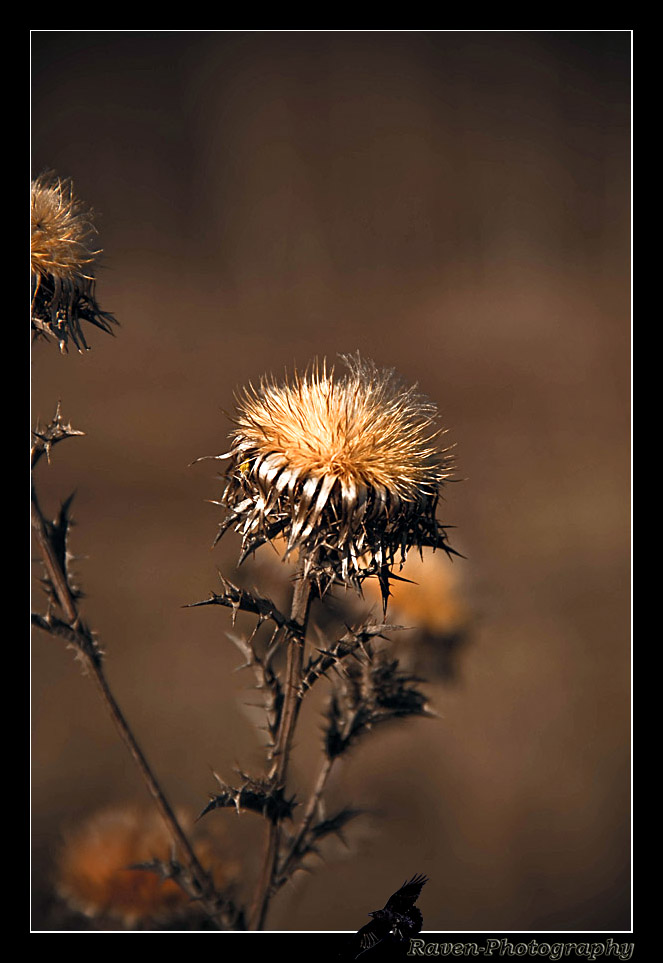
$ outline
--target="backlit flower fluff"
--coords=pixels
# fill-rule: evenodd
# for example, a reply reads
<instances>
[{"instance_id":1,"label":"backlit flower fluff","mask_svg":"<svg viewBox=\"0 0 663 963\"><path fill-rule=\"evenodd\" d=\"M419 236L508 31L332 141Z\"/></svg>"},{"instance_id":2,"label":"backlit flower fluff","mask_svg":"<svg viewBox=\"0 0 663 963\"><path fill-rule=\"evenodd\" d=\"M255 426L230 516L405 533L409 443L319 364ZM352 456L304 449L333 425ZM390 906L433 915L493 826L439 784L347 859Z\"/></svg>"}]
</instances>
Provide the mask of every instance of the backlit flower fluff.
<instances>
[{"instance_id":1,"label":"backlit flower fluff","mask_svg":"<svg viewBox=\"0 0 663 963\"><path fill-rule=\"evenodd\" d=\"M36 334L54 337L59 341L61 350L66 350L70 336L79 351L88 348L80 324L85 321L109 333L116 322L112 315L100 310L94 295L94 277L90 266L100 252L93 247L92 240L96 233L90 209L76 197L70 180L62 180L52 173L46 173L31 183L31 231L32 327Z\"/></svg>"},{"instance_id":2,"label":"backlit flower fluff","mask_svg":"<svg viewBox=\"0 0 663 963\"><path fill-rule=\"evenodd\" d=\"M320 595L335 581L359 589L364 577L378 576L386 603L390 568L404 561L411 547L432 546L454 552L446 543L446 534L435 518L440 488L451 471L447 451L434 447L436 407L416 391L416 386L405 387L392 370L382 370L357 356L341 356L349 372L342 378L318 364L280 385L264 378L258 388L248 387L239 399L231 450L218 458L230 460L226 487L220 502L229 511L216 539L232 526L243 538L242 561L264 542L285 538L285 559L296 549L303 567L303 575L316 581Z\"/></svg>"}]
</instances>

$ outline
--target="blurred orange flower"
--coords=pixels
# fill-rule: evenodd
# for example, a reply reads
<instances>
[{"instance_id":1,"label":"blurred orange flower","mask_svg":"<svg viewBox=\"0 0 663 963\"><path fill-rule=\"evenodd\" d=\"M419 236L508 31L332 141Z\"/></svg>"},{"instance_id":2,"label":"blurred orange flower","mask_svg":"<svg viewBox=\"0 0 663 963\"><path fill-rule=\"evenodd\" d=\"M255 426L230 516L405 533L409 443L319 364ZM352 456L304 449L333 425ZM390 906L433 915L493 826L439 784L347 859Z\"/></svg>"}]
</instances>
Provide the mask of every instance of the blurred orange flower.
<instances>
[{"instance_id":1,"label":"blurred orange flower","mask_svg":"<svg viewBox=\"0 0 663 963\"><path fill-rule=\"evenodd\" d=\"M156 921L162 922L184 914L191 908L190 898L173 879L164 879L155 871L144 869L131 869L132 865L158 860L168 862L173 856L173 846L169 835L158 814L132 805L99 811L81 826L67 834L58 862L57 890L60 896L73 908L91 917L106 917L120 922L128 928ZM235 864L220 862L209 839L193 841L197 856L219 889L228 884L235 871ZM178 819L185 830L190 832L191 820L187 813L178 812Z\"/></svg>"},{"instance_id":2,"label":"blurred orange flower","mask_svg":"<svg viewBox=\"0 0 663 963\"><path fill-rule=\"evenodd\" d=\"M412 551L401 569L396 569L396 573L408 582L390 581L389 618L392 622L396 616L405 626L421 629L433 635L456 631L465 624L468 615L460 597L459 579L453 566L445 553L426 550L422 558ZM380 594L370 580L363 585L364 596L371 602L380 602Z\"/></svg>"},{"instance_id":3,"label":"blurred orange flower","mask_svg":"<svg viewBox=\"0 0 663 963\"><path fill-rule=\"evenodd\" d=\"M398 645L411 647L413 661L423 669L436 674L450 682L458 677L458 652L468 640L471 623L470 611L464 599L458 568L452 564L445 553L423 550L423 559L417 552L410 553L401 570L396 570L396 574L409 581L391 580L387 622L413 630L396 634L392 637ZM373 582L368 581L363 587L364 598L370 603L377 604L382 600Z\"/></svg>"}]
</instances>

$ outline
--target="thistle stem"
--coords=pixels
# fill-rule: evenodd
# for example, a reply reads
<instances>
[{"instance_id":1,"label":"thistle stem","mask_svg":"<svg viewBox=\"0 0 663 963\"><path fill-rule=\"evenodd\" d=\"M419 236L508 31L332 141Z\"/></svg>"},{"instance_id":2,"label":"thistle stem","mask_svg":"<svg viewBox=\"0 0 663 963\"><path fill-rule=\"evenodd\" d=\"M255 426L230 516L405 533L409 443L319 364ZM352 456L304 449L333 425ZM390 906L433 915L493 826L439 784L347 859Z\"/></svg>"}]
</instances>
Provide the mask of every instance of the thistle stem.
<instances>
[{"instance_id":1,"label":"thistle stem","mask_svg":"<svg viewBox=\"0 0 663 963\"><path fill-rule=\"evenodd\" d=\"M306 836L316 812L317 807L323 793L335 759L325 755L317 780L310 797L299 829L280 868L279 876L286 876L290 866Z\"/></svg>"},{"instance_id":2,"label":"thistle stem","mask_svg":"<svg viewBox=\"0 0 663 963\"><path fill-rule=\"evenodd\" d=\"M281 786L285 781L292 740L301 702L300 689L305 643L305 637L310 605L311 584L301 575L296 580L291 612L291 620L300 630L299 634L290 638L287 652L286 679L283 712L273 753L273 765L269 777Z\"/></svg>"},{"instance_id":3,"label":"thistle stem","mask_svg":"<svg viewBox=\"0 0 663 963\"><path fill-rule=\"evenodd\" d=\"M289 635L283 708L274 748L272 752L272 767L269 774L274 787L284 786L294 733L301 703L300 685L301 681L306 631L311 598L311 585L300 570L296 579L291 611L291 621L301 629L296 635ZM277 820L270 822L262 870L251 916L252 922L251 929L259 930L263 928L269 905L278 861L281 827Z\"/></svg>"},{"instance_id":4,"label":"thistle stem","mask_svg":"<svg viewBox=\"0 0 663 963\"><path fill-rule=\"evenodd\" d=\"M87 670L92 676L105 706L130 754L138 768L174 842L180 849L206 912L215 921L219 920L218 898L212 882L198 860L190 843L110 689L100 658L90 649L90 639L80 629L81 624L77 606L69 588L66 576L60 565L33 488L32 505L32 522L45 570L68 624L69 637L79 653ZM32 619L35 623L48 631L48 619Z\"/></svg>"}]
</instances>

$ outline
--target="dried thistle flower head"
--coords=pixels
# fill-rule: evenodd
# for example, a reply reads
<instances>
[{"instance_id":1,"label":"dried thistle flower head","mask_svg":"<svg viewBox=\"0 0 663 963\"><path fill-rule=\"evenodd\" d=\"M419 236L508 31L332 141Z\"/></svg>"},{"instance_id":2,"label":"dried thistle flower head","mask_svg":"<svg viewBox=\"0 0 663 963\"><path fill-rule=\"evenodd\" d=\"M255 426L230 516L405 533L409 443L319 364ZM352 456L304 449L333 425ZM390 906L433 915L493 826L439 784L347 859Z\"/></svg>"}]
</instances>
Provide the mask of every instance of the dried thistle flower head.
<instances>
[{"instance_id":1,"label":"dried thistle flower head","mask_svg":"<svg viewBox=\"0 0 663 963\"><path fill-rule=\"evenodd\" d=\"M72 182L43 175L32 183L31 200L31 267L34 274L72 279L85 273L86 265L91 263L98 252L91 248L90 241L95 232L90 209L74 195Z\"/></svg>"},{"instance_id":2,"label":"dried thistle flower head","mask_svg":"<svg viewBox=\"0 0 663 963\"><path fill-rule=\"evenodd\" d=\"M74 195L72 180L64 180L49 172L31 183L31 263L32 285L32 327L36 334L56 338L64 352L70 337L79 351L88 348L81 327L81 321L85 321L109 333L116 322L111 314L101 311L94 297L94 277L91 266L100 251L95 250L92 241L96 233L91 210Z\"/></svg>"},{"instance_id":3,"label":"dried thistle flower head","mask_svg":"<svg viewBox=\"0 0 663 963\"><path fill-rule=\"evenodd\" d=\"M176 882L150 869L130 868L138 864L158 862L168 864L173 854L171 840L157 814L134 806L123 806L97 812L67 837L59 857L57 887L60 896L73 908L92 918L104 918L117 921L129 928L154 922L165 922L191 911L190 899ZM227 884L236 867L231 864L221 865L208 840L199 840L195 846L197 855L220 889ZM186 813L178 813L179 820L190 829L191 819Z\"/></svg>"},{"instance_id":4,"label":"dried thistle flower head","mask_svg":"<svg viewBox=\"0 0 663 963\"><path fill-rule=\"evenodd\" d=\"M217 458L230 459L226 486L220 502L229 511L217 538L231 526L243 536L242 560L264 542L285 537L285 559L297 549L305 577L315 581L321 594L335 581L359 589L364 578L377 575L386 602L390 569L405 559L410 548L427 545L453 552L435 516L441 486L450 473L449 451L436 448L435 405L416 392L416 386L405 387L392 370L381 370L358 356L342 357L349 372L340 378L322 362L280 384L264 378L258 388L249 387L239 399L231 451Z\"/></svg>"}]
</instances>

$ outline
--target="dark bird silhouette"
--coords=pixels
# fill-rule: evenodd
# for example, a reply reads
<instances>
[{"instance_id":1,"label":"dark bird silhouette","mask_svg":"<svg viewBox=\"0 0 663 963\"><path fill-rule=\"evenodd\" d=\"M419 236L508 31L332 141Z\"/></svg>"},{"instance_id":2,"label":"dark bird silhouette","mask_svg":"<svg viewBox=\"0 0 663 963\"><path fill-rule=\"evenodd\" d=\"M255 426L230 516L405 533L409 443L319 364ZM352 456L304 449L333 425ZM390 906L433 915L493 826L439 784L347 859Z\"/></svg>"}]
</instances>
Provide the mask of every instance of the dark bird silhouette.
<instances>
[{"instance_id":1,"label":"dark bird silhouette","mask_svg":"<svg viewBox=\"0 0 663 963\"><path fill-rule=\"evenodd\" d=\"M374 911L367 914L373 919L358 931L353 940L354 956L347 958L357 959L365 954L367 959L399 958L399 951L403 950L408 943L410 937L420 932L423 925L423 916L416 904L423 886L429 880L424 874L414 876L390 897L383 909Z\"/></svg>"}]
</instances>

